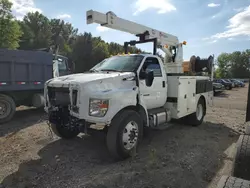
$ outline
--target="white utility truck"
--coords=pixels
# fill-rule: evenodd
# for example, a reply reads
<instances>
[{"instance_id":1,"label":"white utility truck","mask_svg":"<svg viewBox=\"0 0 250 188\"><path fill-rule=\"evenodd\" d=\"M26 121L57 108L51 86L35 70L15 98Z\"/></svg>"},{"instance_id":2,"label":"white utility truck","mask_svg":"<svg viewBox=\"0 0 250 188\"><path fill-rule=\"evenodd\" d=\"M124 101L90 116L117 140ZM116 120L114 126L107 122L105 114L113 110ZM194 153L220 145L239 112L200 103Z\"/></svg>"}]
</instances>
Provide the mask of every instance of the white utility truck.
<instances>
[{"instance_id":1,"label":"white utility truck","mask_svg":"<svg viewBox=\"0 0 250 188\"><path fill-rule=\"evenodd\" d=\"M75 137L81 132L89 133L87 132L94 129L103 130L106 134L106 140L108 149L113 157L123 159L129 157L136 149L145 129L143 128L164 128L169 126L168 122L172 119L176 119L185 118L186 123L196 126L202 123L208 106L212 105L213 91L212 80L209 76L212 71L212 56L206 60L197 58L193 55L190 61L190 69L192 74L185 75L182 67L183 59L183 43L179 42L177 37L118 17L112 12L104 14L90 9L87 13L87 24L97 23L109 28L130 33L139 37L138 41L124 42L125 54L113 56L104 60L92 68L89 72L64 76L52 79L46 82L44 94L46 99L45 110L48 113L51 126L54 133L63 138L70 139ZM153 54L129 54L127 50L128 46L148 42L153 42ZM156 54L157 47L165 52L165 56L164 63Z\"/></svg>"}]
</instances>

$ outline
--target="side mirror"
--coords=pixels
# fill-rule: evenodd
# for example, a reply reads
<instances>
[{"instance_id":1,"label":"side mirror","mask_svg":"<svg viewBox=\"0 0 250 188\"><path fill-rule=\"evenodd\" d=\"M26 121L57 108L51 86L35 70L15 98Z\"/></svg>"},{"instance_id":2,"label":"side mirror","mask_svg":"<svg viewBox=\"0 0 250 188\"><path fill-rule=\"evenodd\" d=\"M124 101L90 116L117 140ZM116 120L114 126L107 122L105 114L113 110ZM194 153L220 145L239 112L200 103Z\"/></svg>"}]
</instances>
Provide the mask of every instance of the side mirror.
<instances>
[{"instance_id":1,"label":"side mirror","mask_svg":"<svg viewBox=\"0 0 250 188\"><path fill-rule=\"evenodd\" d=\"M150 85L151 87L154 79L154 72L152 70L150 71L145 74L145 78L146 86L150 87Z\"/></svg>"}]
</instances>

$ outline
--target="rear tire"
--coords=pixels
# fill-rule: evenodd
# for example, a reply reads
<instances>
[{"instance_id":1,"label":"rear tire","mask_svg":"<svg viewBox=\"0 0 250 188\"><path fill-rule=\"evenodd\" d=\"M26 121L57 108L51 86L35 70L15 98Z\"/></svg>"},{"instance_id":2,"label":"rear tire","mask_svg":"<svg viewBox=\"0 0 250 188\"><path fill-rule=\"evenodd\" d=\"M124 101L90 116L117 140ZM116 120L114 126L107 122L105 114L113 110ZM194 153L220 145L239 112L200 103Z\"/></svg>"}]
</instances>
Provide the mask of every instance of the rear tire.
<instances>
[{"instance_id":1,"label":"rear tire","mask_svg":"<svg viewBox=\"0 0 250 188\"><path fill-rule=\"evenodd\" d=\"M196 111L196 112L186 117L185 120L188 124L193 126L197 126L201 125L205 116L206 112L205 102L203 98L200 98L197 104Z\"/></svg>"},{"instance_id":2,"label":"rear tire","mask_svg":"<svg viewBox=\"0 0 250 188\"><path fill-rule=\"evenodd\" d=\"M77 137L77 136L80 132L80 130L76 129L68 129L64 126L57 124L51 123L50 125L52 130L57 136L62 138L65 139L72 139L76 137Z\"/></svg>"},{"instance_id":3,"label":"rear tire","mask_svg":"<svg viewBox=\"0 0 250 188\"><path fill-rule=\"evenodd\" d=\"M237 143L237 149L234 161L233 170L233 176L244 179L249 180L250 180L250 136L246 135L240 135L240 136Z\"/></svg>"},{"instance_id":4,"label":"rear tire","mask_svg":"<svg viewBox=\"0 0 250 188\"><path fill-rule=\"evenodd\" d=\"M243 188L249 188L250 186L250 181L247 181L239 178L227 176L222 176L220 180L217 185L217 188L234 188L238 187Z\"/></svg>"},{"instance_id":5,"label":"rear tire","mask_svg":"<svg viewBox=\"0 0 250 188\"><path fill-rule=\"evenodd\" d=\"M136 111L130 110L125 110L120 113L116 115L113 119L109 128L108 129L107 137L106 138L107 146L110 153L115 159L120 160L125 159L134 155L137 149L138 144L141 138L142 138L143 128L143 122L140 116Z\"/></svg>"},{"instance_id":6,"label":"rear tire","mask_svg":"<svg viewBox=\"0 0 250 188\"><path fill-rule=\"evenodd\" d=\"M0 124L5 123L11 120L13 117L16 111L16 105L13 99L10 97L6 95L2 95L1 93L0 98Z\"/></svg>"}]
</instances>

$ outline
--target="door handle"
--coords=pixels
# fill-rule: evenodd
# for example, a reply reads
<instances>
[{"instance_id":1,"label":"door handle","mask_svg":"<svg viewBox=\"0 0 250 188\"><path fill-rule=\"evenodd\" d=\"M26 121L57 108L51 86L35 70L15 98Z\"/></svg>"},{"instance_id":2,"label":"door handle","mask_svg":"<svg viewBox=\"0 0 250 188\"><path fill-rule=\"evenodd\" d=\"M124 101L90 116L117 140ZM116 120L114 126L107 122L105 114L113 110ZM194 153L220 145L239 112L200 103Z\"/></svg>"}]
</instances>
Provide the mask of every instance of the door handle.
<instances>
[{"instance_id":1,"label":"door handle","mask_svg":"<svg viewBox=\"0 0 250 188\"><path fill-rule=\"evenodd\" d=\"M165 88L165 81L162 82L162 87Z\"/></svg>"}]
</instances>

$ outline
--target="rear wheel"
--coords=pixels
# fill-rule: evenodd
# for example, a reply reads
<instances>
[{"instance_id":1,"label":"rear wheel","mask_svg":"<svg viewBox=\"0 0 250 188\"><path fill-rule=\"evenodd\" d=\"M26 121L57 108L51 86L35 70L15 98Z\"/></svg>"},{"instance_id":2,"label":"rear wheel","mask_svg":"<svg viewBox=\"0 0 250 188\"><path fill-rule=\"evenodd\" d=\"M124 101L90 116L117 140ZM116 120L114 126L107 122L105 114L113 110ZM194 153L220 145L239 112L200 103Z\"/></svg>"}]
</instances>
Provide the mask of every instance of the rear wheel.
<instances>
[{"instance_id":1,"label":"rear wheel","mask_svg":"<svg viewBox=\"0 0 250 188\"><path fill-rule=\"evenodd\" d=\"M206 111L205 102L203 98L200 98L197 105L196 110L196 112L190 115L185 118L185 122L186 120L188 124L193 126L197 126L201 124L202 124L204 117L206 113Z\"/></svg>"},{"instance_id":2,"label":"rear wheel","mask_svg":"<svg viewBox=\"0 0 250 188\"><path fill-rule=\"evenodd\" d=\"M10 121L14 115L16 111L16 106L14 100L10 97L6 95L0 95L0 123L4 123Z\"/></svg>"},{"instance_id":3,"label":"rear wheel","mask_svg":"<svg viewBox=\"0 0 250 188\"><path fill-rule=\"evenodd\" d=\"M143 130L143 122L138 113L132 110L124 110L124 111L115 116L111 123L110 127L108 129L107 138L106 138L108 150L115 159L123 159L127 158L131 156L135 153L140 139L141 139Z\"/></svg>"}]
</instances>

